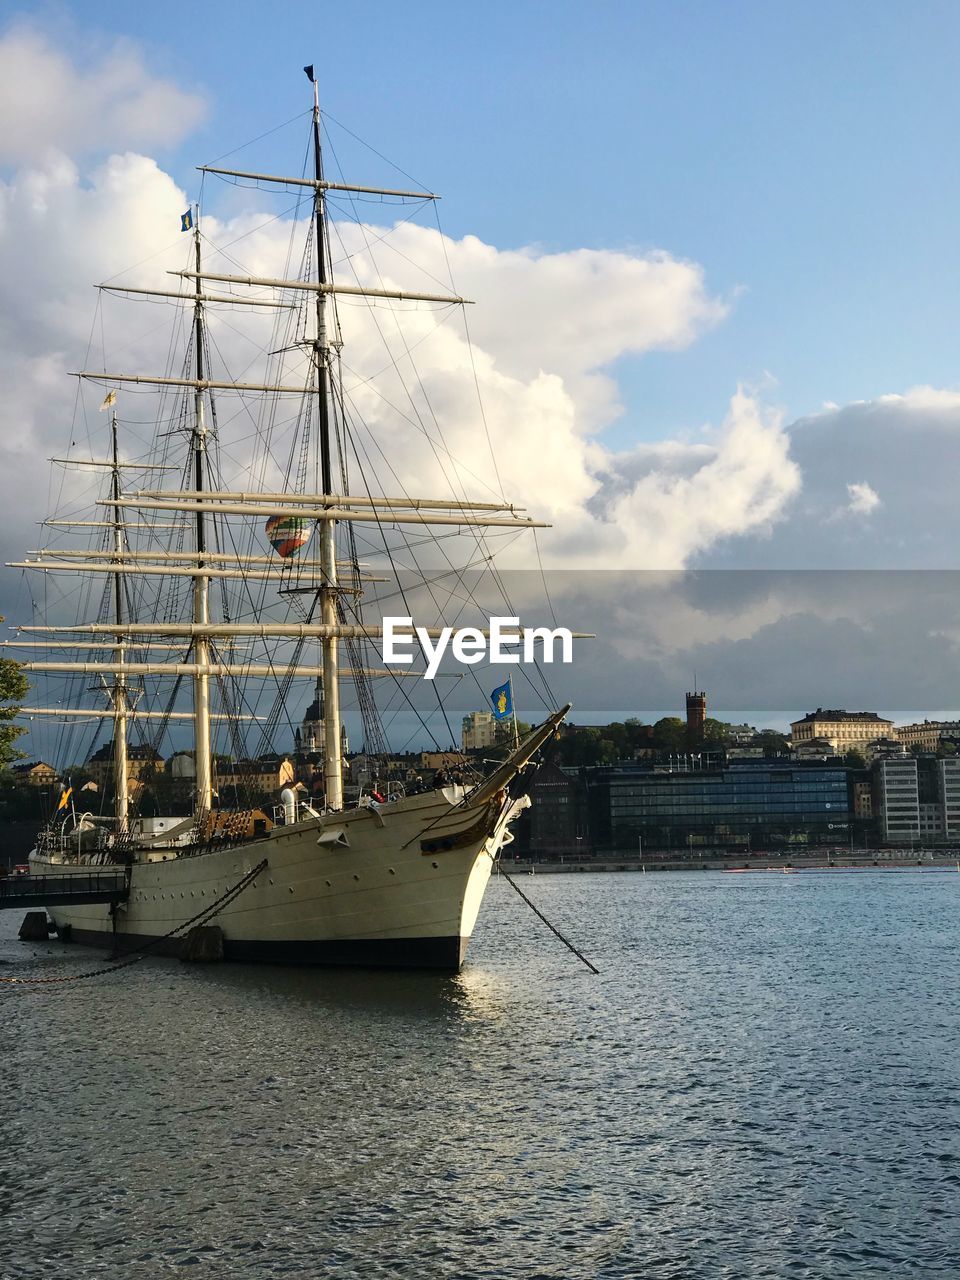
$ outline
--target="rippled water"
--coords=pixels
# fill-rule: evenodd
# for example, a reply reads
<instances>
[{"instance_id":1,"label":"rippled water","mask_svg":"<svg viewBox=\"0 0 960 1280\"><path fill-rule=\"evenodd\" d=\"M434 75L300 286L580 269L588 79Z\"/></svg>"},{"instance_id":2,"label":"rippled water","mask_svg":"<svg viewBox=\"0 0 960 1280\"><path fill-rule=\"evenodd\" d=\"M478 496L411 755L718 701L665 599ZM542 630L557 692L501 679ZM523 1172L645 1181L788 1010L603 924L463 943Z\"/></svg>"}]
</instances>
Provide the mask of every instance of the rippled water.
<instances>
[{"instance_id":1,"label":"rippled water","mask_svg":"<svg viewBox=\"0 0 960 1280\"><path fill-rule=\"evenodd\" d=\"M467 967L460 976L186 966L153 959L107 978L40 991L0 990L0 1272L3 1277L458 1277L831 1277L960 1275L960 1080L960 875L877 873L837 876L684 874L523 877L522 887L602 970L595 978L558 944L503 881L492 883ZM18 915L0 915L0 975L92 968L98 952L16 941Z\"/></svg>"}]
</instances>

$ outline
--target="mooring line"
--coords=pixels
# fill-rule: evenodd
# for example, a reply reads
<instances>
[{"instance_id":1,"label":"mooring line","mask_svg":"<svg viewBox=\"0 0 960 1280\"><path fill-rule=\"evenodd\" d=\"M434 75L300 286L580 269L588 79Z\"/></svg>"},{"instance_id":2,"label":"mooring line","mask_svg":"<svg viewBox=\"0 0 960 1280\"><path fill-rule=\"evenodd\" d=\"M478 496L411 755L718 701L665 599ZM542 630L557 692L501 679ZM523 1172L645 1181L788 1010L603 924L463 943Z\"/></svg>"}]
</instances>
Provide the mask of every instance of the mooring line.
<instances>
[{"instance_id":1,"label":"mooring line","mask_svg":"<svg viewBox=\"0 0 960 1280\"><path fill-rule=\"evenodd\" d=\"M112 973L146 959L152 950L181 931L198 922L209 920L243 892L268 865L268 859L263 859L258 865L217 900L191 918L179 924L167 933L149 941L129 954L121 962L78 974L45 978L0 977L0 984L28 986L53 985L83 980Z\"/></svg>"},{"instance_id":2,"label":"mooring line","mask_svg":"<svg viewBox=\"0 0 960 1280\"><path fill-rule=\"evenodd\" d=\"M508 873L497 862L499 873L511 886L538 917L592 973L599 975L599 970L555 927L523 892Z\"/></svg>"}]
</instances>

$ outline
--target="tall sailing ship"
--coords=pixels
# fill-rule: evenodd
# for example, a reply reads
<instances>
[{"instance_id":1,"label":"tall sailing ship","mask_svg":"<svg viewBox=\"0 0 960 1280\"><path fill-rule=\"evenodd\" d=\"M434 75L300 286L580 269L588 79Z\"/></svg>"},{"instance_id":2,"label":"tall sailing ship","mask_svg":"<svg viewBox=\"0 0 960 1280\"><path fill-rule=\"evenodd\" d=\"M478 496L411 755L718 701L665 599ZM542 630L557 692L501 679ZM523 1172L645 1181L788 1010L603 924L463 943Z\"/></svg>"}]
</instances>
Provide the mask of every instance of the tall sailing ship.
<instances>
[{"instance_id":1,"label":"tall sailing ship","mask_svg":"<svg viewBox=\"0 0 960 1280\"><path fill-rule=\"evenodd\" d=\"M419 540L460 535L470 539L477 562L487 563L490 533L537 527L505 500L392 496L382 479L365 475L344 385L338 303L463 306L456 294L410 292L335 279L328 205L333 197L432 202L432 193L330 182L324 175L318 87L313 79L312 172L293 178L207 166L201 172L239 183L296 193L306 204L306 237L300 270L273 277L207 270L198 207L182 218L194 250L175 287L104 286L133 299L173 303L185 319L183 360L163 375L87 371L78 376L106 390L110 446L81 464L105 477L95 508L43 522L48 542L15 567L81 585L79 615L21 627L15 645L43 648L24 668L65 682L55 706L29 708L25 714L63 726L105 721L112 730L113 812L83 812L76 795L51 818L29 860L34 874L89 875L92 868L123 868L127 893L120 903L48 907L57 929L82 943L179 948L185 921L202 919L220 926L227 960L459 968L493 867L527 798L524 778L568 708L553 711L488 774L441 775L435 787L390 784L385 795L345 797L340 685L352 682L368 752L387 750L373 692L375 679L402 687L402 678L369 665L381 628L363 617L366 572L357 545L381 538L387 567ZM297 680L316 680L323 784L308 796L288 785L274 806L230 804L217 774L217 741L245 756L249 733L269 743ZM157 743L179 719L191 728L192 813L146 817L130 798L135 737ZM209 314L250 315L271 307L280 337L260 381L217 377ZM129 460L116 397L146 390L161 398L149 455ZM236 425L254 441L229 480L222 437ZM276 478L280 417L286 425L286 472ZM244 411L217 417L218 405L237 393ZM164 487L162 476L176 468L180 487ZM90 680L105 704L89 707ZM78 550L70 540L80 535L95 543ZM270 690L267 715L261 715L264 685Z\"/></svg>"}]
</instances>

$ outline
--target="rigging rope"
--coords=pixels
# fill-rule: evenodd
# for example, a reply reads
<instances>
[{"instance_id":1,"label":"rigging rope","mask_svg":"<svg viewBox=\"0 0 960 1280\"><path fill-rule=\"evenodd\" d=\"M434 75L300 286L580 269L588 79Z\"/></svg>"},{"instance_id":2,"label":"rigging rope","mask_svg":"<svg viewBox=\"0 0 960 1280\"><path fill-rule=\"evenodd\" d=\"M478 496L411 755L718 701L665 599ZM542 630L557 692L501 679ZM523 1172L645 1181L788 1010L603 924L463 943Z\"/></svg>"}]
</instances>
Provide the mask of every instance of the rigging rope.
<instances>
[{"instance_id":1,"label":"rigging rope","mask_svg":"<svg viewBox=\"0 0 960 1280\"><path fill-rule=\"evenodd\" d=\"M511 877L496 860L492 859L498 868L498 872L511 886L526 904L537 916L591 972L598 975L599 971L544 915L523 892Z\"/></svg>"}]
</instances>

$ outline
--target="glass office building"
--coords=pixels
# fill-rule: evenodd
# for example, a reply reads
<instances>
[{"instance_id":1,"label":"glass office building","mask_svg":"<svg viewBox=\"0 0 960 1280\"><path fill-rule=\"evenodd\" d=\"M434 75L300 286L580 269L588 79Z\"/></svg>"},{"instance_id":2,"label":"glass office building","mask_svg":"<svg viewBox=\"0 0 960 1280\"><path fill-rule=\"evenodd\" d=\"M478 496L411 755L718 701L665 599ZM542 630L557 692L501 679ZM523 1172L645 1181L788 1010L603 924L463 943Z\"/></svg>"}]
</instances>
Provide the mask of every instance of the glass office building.
<instances>
[{"instance_id":1,"label":"glass office building","mask_svg":"<svg viewBox=\"0 0 960 1280\"><path fill-rule=\"evenodd\" d=\"M771 760L741 763L717 770L672 771L606 770L605 786L609 787L609 836L612 846L627 849L646 843L652 848L682 848L708 845L761 847L763 841L842 843L849 838L851 812L847 770L819 762L808 765Z\"/></svg>"}]
</instances>

